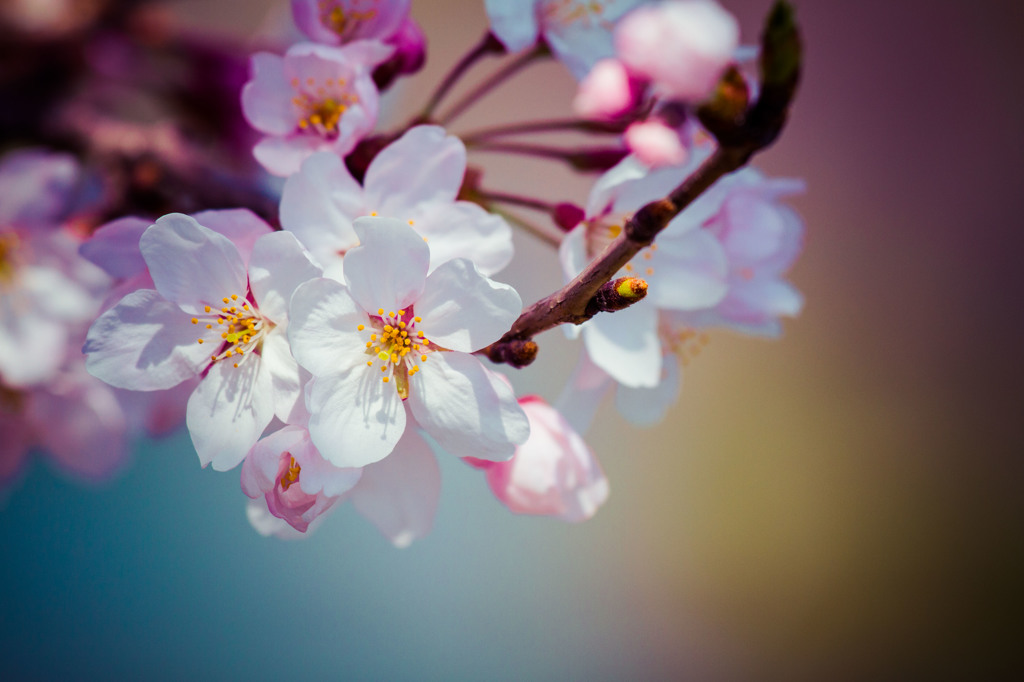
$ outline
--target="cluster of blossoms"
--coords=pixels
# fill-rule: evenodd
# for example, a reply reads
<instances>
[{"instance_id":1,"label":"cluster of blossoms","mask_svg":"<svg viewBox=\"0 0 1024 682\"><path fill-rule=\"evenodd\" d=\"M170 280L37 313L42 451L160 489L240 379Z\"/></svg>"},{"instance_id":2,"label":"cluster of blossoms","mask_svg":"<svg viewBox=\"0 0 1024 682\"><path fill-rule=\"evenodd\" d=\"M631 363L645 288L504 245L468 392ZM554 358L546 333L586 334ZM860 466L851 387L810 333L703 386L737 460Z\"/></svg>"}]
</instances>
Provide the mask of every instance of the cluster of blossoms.
<instances>
[{"instance_id":1,"label":"cluster of blossoms","mask_svg":"<svg viewBox=\"0 0 1024 682\"><path fill-rule=\"evenodd\" d=\"M429 532L441 490L437 456L454 456L480 471L496 498L514 512L579 521L590 518L608 497L609 484L584 437L600 399L612 389L624 417L641 425L659 420L679 394L681 370L718 327L767 337L780 334L780 317L798 314L802 297L784 278L801 250L803 225L779 199L802 190L801 182L769 179L750 167L726 175L663 225L656 239L621 267L609 295L623 299L565 327L571 337L582 336L579 364L557 402L517 394L495 363L514 326L532 315L514 288L494 279L513 258L511 219L556 244L569 291L622 238L637 211L674 191L714 156L719 145L692 114L739 59L736 21L712 0L575 2L567 0L484 0L492 31L453 71L426 109L398 131L374 134L381 90L421 68L426 41L410 15L410 0L291 0L295 23L310 41L251 56L251 77L240 91L242 113L258 136L251 153L268 173L285 178L274 217L235 207L118 218L92 229L86 173L69 156L29 150L8 155L0 167L0 420L12 435L0 449L0 480L10 480L30 447L42 448L69 471L104 476L121 462L134 434L160 435L184 421L201 464L225 471L239 466L250 521L262 534L299 537L346 499L398 547ZM584 207L486 191L467 159L467 146L545 126L529 122L458 138L442 127L475 100L473 94L445 117L433 112L456 78L489 52L523 52L506 76L538 56L555 55L579 81L576 119L552 125L611 136L610 153L561 157L600 174ZM557 233L493 208L502 203L547 212Z\"/></svg>"}]
</instances>

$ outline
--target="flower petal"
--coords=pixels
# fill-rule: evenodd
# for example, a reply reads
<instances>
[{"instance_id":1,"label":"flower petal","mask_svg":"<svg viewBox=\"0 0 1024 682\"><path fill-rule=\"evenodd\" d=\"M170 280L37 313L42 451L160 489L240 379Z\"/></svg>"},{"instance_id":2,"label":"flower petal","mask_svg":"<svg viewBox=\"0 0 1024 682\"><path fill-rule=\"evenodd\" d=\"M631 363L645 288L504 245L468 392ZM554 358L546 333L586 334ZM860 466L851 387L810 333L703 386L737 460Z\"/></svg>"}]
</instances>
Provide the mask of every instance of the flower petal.
<instances>
[{"instance_id":1,"label":"flower petal","mask_svg":"<svg viewBox=\"0 0 1024 682\"><path fill-rule=\"evenodd\" d=\"M259 311L278 326L285 325L288 320L288 307L291 297L298 286L305 282L321 276L321 270L311 262L308 256L294 235L283 231L265 235L254 244L249 271L249 284Z\"/></svg>"},{"instance_id":2,"label":"flower petal","mask_svg":"<svg viewBox=\"0 0 1024 682\"><path fill-rule=\"evenodd\" d=\"M228 238L238 250L244 264L249 264L253 247L257 240L265 235L273 233L273 228L249 209L221 209L204 211L191 215L198 223Z\"/></svg>"},{"instance_id":3,"label":"flower petal","mask_svg":"<svg viewBox=\"0 0 1024 682\"><path fill-rule=\"evenodd\" d=\"M305 408L302 402L303 387L310 375L298 365L291 353L285 332L280 328L275 328L263 340L261 356L271 377L275 415L285 423L293 424L305 414Z\"/></svg>"},{"instance_id":4,"label":"flower petal","mask_svg":"<svg viewBox=\"0 0 1024 682\"><path fill-rule=\"evenodd\" d=\"M511 286L496 282L483 276L469 260L457 259L442 264L428 276L422 292L415 305L416 315L424 320L416 325L429 340L447 349L464 352L473 352L495 341L508 331L522 311L522 301L519 295Z\"/></svg>"},{"instance_id":5,"label":"flower petal","mask_svg":"<svg viewBox=\"0 0 1024 682\"><path fill-rule=\"evenodd\" d=\"M146 265L139 248L140 237L152 222L146 219L135 217L123 217L105 224L98 228L87 241L81 245L80 252L82 256L102 269L113 278L120 279L131 277L146 270Z\"/></svg>"},{"instance_id":6,"label":"flower petal","mask_svg":"<svg viewBox=\"0 0 1024 682\"><path fill-rule=\"evenodd\" d=\"M285 135L296 129L297 122L292 101L294 93L285 75L283 57L267 52L260 52L252 55L250 63L252 76L242 89L241 98L242 107L245 117L254 128L264 133L274 135Z\"/></svg>"},{"instance_id":7,"label":"flower petal","mask_svg":"<svg viewBox=\"0 0 1024 682\"><path fill-rule=\"evenodd\" d=\"M492 275L508 265L513 256L512 229L503 218L487 211L479 205L464 200L453 203L438 203L422 207L418 211L414 227L419 234L423 236L430 249L431 268L435 268L440 264L456 258L466 258L473 262L484 275Z\"/></svg>"},{"instance_id":8,"label":"flower petal","mask_svg":"<svg viewBox=\"0 0 1024 682\"><path fill-rule=\"evenodd\" d=\"M524 2L520 0L485 0L485 6L492 32L505 46L509 52L516 52L524 49L536 42L539 34L539 27L535 13L534 2Z\"/></svg>"},{"instance_id":9,"label":"flower petal","mask_svg":"<svg viewBox=\"0 0 1024 682\"><path fill-rule=\"evenodd\" d=\"M345 256L345 275L352 297L364 310L373 314L381 307L387 313L403 308L417 300L423 290L430 260L429 248L420 236L404 222L389 218L364 217L355 220L354 227L361 244Z\"/></svg>"},{"instance_id":10,"label":"flower petal","mask_svg":"<svg viewBox=\"0 0 1024 682\"><path fill-rule=\"evenodd\" d=\"M425 536L431 529L440 497L440 471L433 452L415 428L409 428L390 456L365 468L361 479L350 495L354 507L397 547L406 547L414 540Z\"/></svg>"},{"instance_id":11,"label":"flower petal","mask_svg":"<svg viewBox=\"0 0 1024 682\"><path fill-rule=\"evenodd\" d=\"M297 288L291 300L288 336L292 353L298 363L315 375L326 375L364 364L366 357L364 353L367 336L357 330L357 325L368 323L369 319L342 284L329 279L316 279L305 283Z\"/></svg>"},{"instance_id":12,"label":"flower petal","mask_svg":"<svg viewBox=\"0 0 1024 682\"><path fill-rule=\"evenodd\" d=\"M387 457L401 438L406 426L406 413L396 389L391 385L382 383L382 373L362 363L345 371L317 377L312 381L306 403L310 411L309 430L313 442L324 457L334 465L341 468L362 467Z\"/></svg>"},{"instance_id":13,"label":"flower petal","mask_svg":"<svg viewBox=\"0 0 1024 682\"><path fill-rule=\"evenodd\" d=\"M257 354L239 362L239 367L233 367L230 358L213 364L188 401L186 412L186 423L200 461L204 467L212 463L214 470L225 471L238 465L257 441L274 416L271 377Z\"/></svg>"},{"instance_id":14,"label":"flower petal","mask_svg":"<svg viewBox=\"0 0 1024 682\"><path fill-rule=\"evenodd\" d=\"M291 135L286 137L264 137L253 147L253 155L257 160L269 173L281 177L287 177L296 173L300 170L302 162L315 153L330 148L321 138L310 135Z\"/></svg>"},{"instance_id":15,"label":"flower petal","mask_svg":"<svg viewBox=\"0 0 1024 682\"><path fill-rule=\"evenodd\" d=\"M663 355L661 380L656 386L649 388L636 388L620 385L616 391L615 402L618 411L631 423L638 426L651 426L662 420L670 408L679 398L681 387L681 375L678 358L673 355Z\"/></svg>"},{"instance_id":16,"label":"flower petal","mask_svg":"<svg viewBox=\"0 0 1024 682\"><path fill-rule=\"evenodd\" d=\"M628 386L655 386L661 378L661 347L657 332L657 309L645 301L620 311L600 314L584 324L583 336L587 351L594 362L617 381Z\"/></svg>"},{"instance_id":17,"label":"flower petal","mask_svg":"<svg viewBox=\"0 0 1024 682\"><path fill-rule=\"evenodd\" d=\"M728 265L725 253L717 239L707 231L697 230L674 239L669 235L657 241L658 249L650 253L652 257L648 262L651 271L647 278L649 286L648 297L651 303L658 308L689 310L710 307L722 300L728 289L727 281Z\"/></svg>"},{"instance_id":18,"label":"flower petal","mask_svg":"<svg viewBox=\"0 0 1024 682\"><path fill-rule=\"evenodd\" d=\"M367 215L362 188L352 177L340 157L331 152L317 152L303 161L298 172L288 177L283 188L280 209L280 218L283 229L294 234L320 264L327 268L333 261L358 244L358 239L352 227L352 221L358 216Z\"/></svg>"},{"instance_id":19,"label":"flower petal","mask_svg":"<svg viewBox=\"0 0 1024 682\"><path fill-rule=\"evenodd\" d=\"M460 139L450 136L439 126L422 125L412 128L396 141L383 149L369 165L365 176L366 206L383 216L406 220L412 217L407 214L420 204L437 201L449 203L454 202L461 186L466 166L466 150Z\"/></svg>"},{"instance_id":20,"label":"flower petal","mask_svg":"<svg viewBox=\"0 0 1024 682\"><path fill-rule=\"evenodd\" d=\"M248 292L245 266L238 250L228 238L201 225L192 217L181 214L170 214L160 218L144 232L140 240L140 248L152 275L155 287L164 298L178 304L185 312L200 313L205 305L220 307L220 298L234 294L243 296Z\"/></svg>"},{"instance_id":21,"label":"flower petal","mask_svg":"<svg viewBox=\"0 0 1024 682\"><path fill-rule=\"evenodd\" d=\"M530 434L526 416L518 404L510 386L488 370L474 356L453 352L435 352L419 365L420 370L411 377L408 404L413 415L426 432L443 448L456 456L498 461L510 459L517 443L522 443Z\"/></svg>"},{"instance_id":22,"label":"flower petal","mask_svg":"<svg viewBox=\"0 0 1024 682\"><path fill-rule=\"evenodd\" d=\"M211 358L211 344L197 344L198 331L187 314L152 290L138 290L127 295L116 305L99 317L89 330L83 351L86 355L86 368L91 374L116 387L134 390L156 390L170 388L201 372Z\"/></svg>"}]
</instances>

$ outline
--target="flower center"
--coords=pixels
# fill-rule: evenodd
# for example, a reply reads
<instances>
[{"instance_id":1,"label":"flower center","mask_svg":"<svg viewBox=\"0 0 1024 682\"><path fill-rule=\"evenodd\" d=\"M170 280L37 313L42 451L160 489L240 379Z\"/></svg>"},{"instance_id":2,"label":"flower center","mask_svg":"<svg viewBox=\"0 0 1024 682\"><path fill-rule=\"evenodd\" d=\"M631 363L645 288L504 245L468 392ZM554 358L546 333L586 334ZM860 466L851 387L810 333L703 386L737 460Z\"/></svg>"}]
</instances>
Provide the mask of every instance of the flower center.
<instances>
[{"instance_id":1,"label":"flower center","mask_svg":"<svg viewBox=\"0 0 1024 682\"><path fill-rule=\"evenodd\" d=\"M541 7L543 22L548 25L554 25L568 26L575 23L581 23L587 27L600 26L610 30L614 24L603 17L604 9L609 0L547 0Z\"/></svg>"},{"instance_id":2,"label":"flower center","mask_svg":"<svg viewBox=\"0 0 1024 682\"><path fill-rule=\"evenodd\" d=\"M345 41L351 39L358 31L360 23L374 18L377 14L376 5L378 0L368 0L364 2L353 0L347 3L328 0L318 0L321 22Z\"/></svg>"},{"instance_id":3,"label":"flower center","mask_svg":"<svg viewBox=\"0 0 1024 682\"><path fill-rule=\"evenodd\" d=\"M370 317L370 323L375 330L366 343L366 354L374 358L367 361L367 367L379 366L384 384L394 381L396 389L403 400L408 397L409 387L408 378L421 370L417 362L426 362L429 354L438 348L425 337L424 332L416 330L416 324L422 322L422 318L411 316L411 311L401 310L396 313L392 311L385 314L384 309L378 309L378 317ZM366 327L360 323L356 329L363 331Z\"/></svg>"},{"instance_id":4,"label":"flower center","mask_svg":"<svg viewBox=\"0 0 1024 682\"><path fill-rule=\"evenodd\" d=\"M245 300L241 299L241 306L237 305L240 297L234 293L222 299L224 306L213 316L206 318L193 317L191 321L195 325L204 325L208 336L198 338L197 343L202 344L211 339L216 342L218 333L221 344L219 353L211 355L211 363L229 358L240 357L232 363L237 368L245 355L260 351L263 338L275 325ZM204 313L214 313L211 306L207 305Z\"/></svg>"},{"instance_id":5,"label":"flower center","mask_svg":"<svg viewBox=\"0 0 1024 682\"><path fill-rule=\"evenodd\" d=\"M359 97L347 88L347 81L342 78L327 78L319 82L313 77L308 78L303 82L296 76L291 83L297 94L291 99L297 113L297 127L304 131L318 134L329 139L337 137L341 118L351 105L358 103Z\"/></svg>"},{"instance_id":6,"label":"flower center","mask_svg":"<svg viewBox=\"0 0 1024 682\"><path fill-rule=\"evenodd\" d=\"M14 231L0 232L0 288L7 288L15 279L22 260L21 247L21 240Z\"/></svg>"},{"instance_id":7,"label":"flower center","mask_svg":"<svg viewBox=\"0 0 1024 682\"><path fill-rule=\"evenodd\" d=\"M290 464L281 475L280 479L280 483L282 491L287 491L290 486L295 483L298 482L301 471L301 467L297 462L293 456L290 459Z\"/></svg>"},{"instance_id":8,"label":"flower center","mask_svg":"<svg viewBox=\"0 0 1024 682\"><path fill-rule=\"evenodd\" d=\"M659 336L663 346L676 354L684 368L702 352L703 348L710 342L710 336L705 332L682 326L663 319L659 325Z\"/></svg>"}]
</instances>

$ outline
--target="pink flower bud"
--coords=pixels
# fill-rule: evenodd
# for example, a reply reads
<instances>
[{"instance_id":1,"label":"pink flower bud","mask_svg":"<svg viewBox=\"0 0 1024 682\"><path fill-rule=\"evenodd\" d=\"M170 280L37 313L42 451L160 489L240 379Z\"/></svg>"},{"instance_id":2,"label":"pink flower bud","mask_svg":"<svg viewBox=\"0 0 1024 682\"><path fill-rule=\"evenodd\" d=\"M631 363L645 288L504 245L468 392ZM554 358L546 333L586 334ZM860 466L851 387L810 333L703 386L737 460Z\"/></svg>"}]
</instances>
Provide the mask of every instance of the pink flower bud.
<instances>
[{"instance_id":1,"label":"pink flower bud","mask_svg":"<svg viewBox=\"0 0 1024 682\"><path fill-rule=\"evenodd\" d=\"M688 156L688 151L683 144L677 131L659 120L654 119L636 123L629 126L624 135L625 142L641 162L650 168L677 165L684 163Z\"/></svg>"},{"instance_id":2,"label":"pink flower bud","mask_svg":"<svg viewBox=\"0 0 1024 682\"><path fill-rule=\"evenodd\" d=\"M738 43L738 25L734 17L711 0L683 0L639 8L625 17L615 31L615 46L619 57L632 73L651 81L657 94L665 98L695 102L704 99L710 94L725 68L731 62Z\"/></svg>"},{"instance_id":3,"label":"pink flower bud","mask_svg":"<svg viewBox=\"0 0 1024 682\"><path fill-rule=\"evenodd\" d=\"M513 459L503 462L469 461L472 465L485 470L488 483L495 496L514 513L553 516L572 523L589 519L608 497L608 484L601 468L588 446L557 410L538 397L528 396L519 401L530 422L531 432L527 441L518 447Z\"/></svg>"},{"instance_id":4,"label":"pink flower bud","mask_svg":"<svg viewBox=\"0 0 1024 682\"><path fill-rule=\"evenodd\" d=\"M629 111L635 104L637 99L631 84L629 75L623 63L615 59L601 59L580 83L573 105L574 110L581 116L588 118L615 118Z\"/></svg>"}]
</instances>

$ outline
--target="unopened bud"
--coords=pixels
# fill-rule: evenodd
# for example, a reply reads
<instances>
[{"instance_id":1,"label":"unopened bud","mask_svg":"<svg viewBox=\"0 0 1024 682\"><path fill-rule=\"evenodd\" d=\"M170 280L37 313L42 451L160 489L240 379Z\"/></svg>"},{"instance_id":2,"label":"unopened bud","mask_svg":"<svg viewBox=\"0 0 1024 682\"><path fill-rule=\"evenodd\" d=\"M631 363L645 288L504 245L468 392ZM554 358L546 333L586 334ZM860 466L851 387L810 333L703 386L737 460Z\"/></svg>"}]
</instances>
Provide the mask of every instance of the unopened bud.
<instances>
[{"instance_id":1,"label":"unopened bud","mask_svg":"<svg viewBox=\"0 0 1024 682\"><path fill-rule=\"evenodd\" d=\"M537 355L539 347L533 340L512 339L508 341L498 341L486 349L486 353L489 359L496 363L506 363L513 367L520 368L527 366L533 362Z\"/></svg>"},{"instance_id":2,"label":"unopened bud","mask_svg":"<svg viewBox=\"0 0 1024 682\"><path fill-rule=\"evenodd\" d=\"M585 218L585 213L582 208L574 204L567 202L563 202L556 205L552 217L556 225L566 232L570 231L576 227Z\"/></svg>"},{"instance_id":3,"label":"unopened bud","mask_svg":"<svg viewBox=\"0 0 1024 682\"><path fill-rule=\"evenodd\" d=\"M571 166L577 170L585 172L604 172L616 165L630 153L629 149L621 147L593 147L577 152L573 152L567 155L566 159Z\"/></svg>"},{"instance_id":4,"label":"unopened bud","mask_svg":"<svg viewBox=\"0 0 1024 682\"><path fill-rule=\"evenodd\" d=\"M587 318L591 317L599 312L612 312L624 309L644 298L647 294L648 286L647 282L642 279L634 277L622 277L606 283L602 286L591 300L587 306L586 313Z\"/></svg>"}]
</instances>

